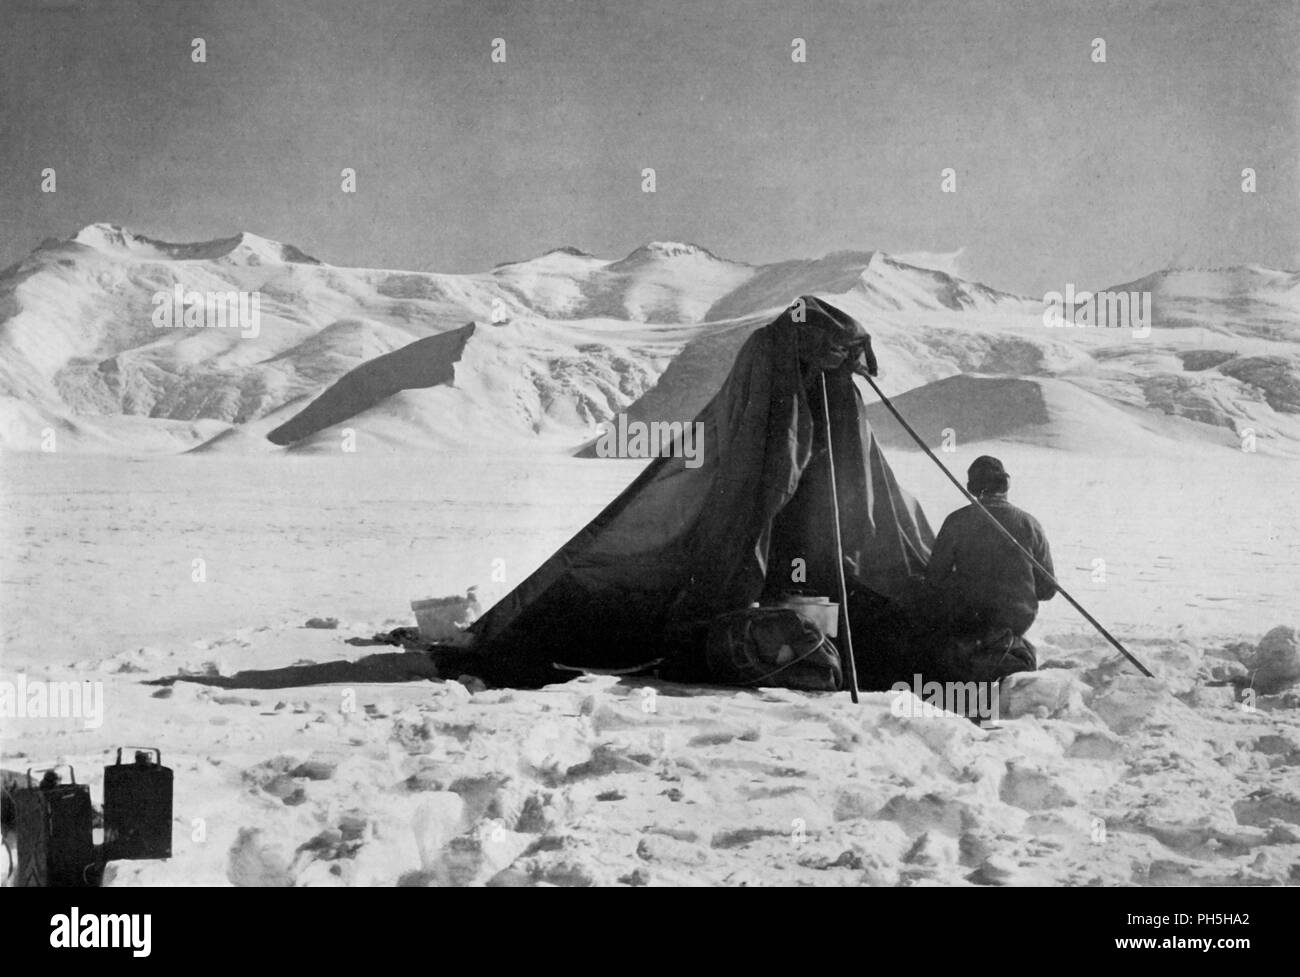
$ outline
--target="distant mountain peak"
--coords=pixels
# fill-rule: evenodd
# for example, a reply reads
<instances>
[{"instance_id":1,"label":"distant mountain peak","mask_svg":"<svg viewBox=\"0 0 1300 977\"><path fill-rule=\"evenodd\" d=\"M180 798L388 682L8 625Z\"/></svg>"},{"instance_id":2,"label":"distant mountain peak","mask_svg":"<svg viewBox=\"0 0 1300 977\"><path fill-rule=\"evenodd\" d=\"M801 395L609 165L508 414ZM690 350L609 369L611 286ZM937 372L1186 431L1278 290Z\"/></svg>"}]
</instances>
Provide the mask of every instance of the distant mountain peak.
<instances>
[{"instance_id":1,"label":"distant mountain peak","mask_svg":"<svg viewBox=\"0 0 1300 977\"><path fill-rule=\"evenodd\" d=\"M649 258L666 258L701 255L716 260L725 260L702 246L688 242L660 241L651 241L639 247L632 252L623 260L628 261L638 257Z\"/></svg>"},{"instance_id":2,"label":"distant mountain peak","mask_svg":"<svg viewBox=\"0 0 1300 977\"><path fill-rule=\"evenodd\" d=\"M633 272L652 267L672 268L680 264L684 267L691 265L716 265L722 267L729 266L736 269L751 268L748 264L723 258L699 245L687 242L661 241L651 241L635 249L625 257L614 262L608 266L609 270L620 273Z\"/></svg>"},{"instance_id":3,"label":"distant mountain peak","mask_svg":"<svg viewBox=\"0 0 1300 977\"><path fill-rule=\"evenodd\" d=\"M294 246L269 239L247 231L242 231L236 237L236 244L231 250L230 255L240 252L257 255L261 259L293 263L321 264L319 260Z\"/></svg>"},{"instance_id":4,"label":"distant mountain peak","mask_svg":"<svg viewBox=\"0 0 1300 977\"><path fill-rule=\"evenodd\" d=\"M565 245L550 249L537 256L532 258L501 262L493 266L493 271L516 266L530 265L537 262L545 262L549 259L557 259L573 258L588 262L606 263L589 252L570 245Z\"/></svg>"},{"instance_id":5,"label":"distant mountain peak","mask_svg":"<svg viewBox=\"0 0 1300 977\"><path fill-rule=\"evenodd\" d=\"M1152 290L1160 293L1164 300L1180 296L1189 299L1228 301L1239 295L1249 292L1260 298L1283 292L1290 292L1300 287L1300 271L1272 268L1255 262L1224 266L1173 266L1151 272L1136 280L1107 286L1107 290L1116 291Z\"/></svg>"},{"instance_id":6,"label":"distant mountain peak","mask_svg":"<svg viewBox=\"0 0 1300 977\"><path fill-rule=\"evenodd\" d=\"M319 264L319 260L297 248L247 231L241 231L230 237L190 243L171 243L134 233L117 224L98 222L84 227L66 241L46 242L41 247L55 247L73 244L91 248L106 254L126 256L144 260L213 260L225 258L229 261L246 261L250 263L279 262Z\"/></svg>"},{"instance_id":7,"label":"distant mountain peak","mask_svg":"<svg viewBox=\"0 0 1300 977\"><path fill-rule=\"evenodd\" d=\"M104 222L97 222L85 226L69 239L70 242L84 245L102 250L108 248L125 248L137 240L137 236L118 225Z\"/></svg>"}]
</instances>

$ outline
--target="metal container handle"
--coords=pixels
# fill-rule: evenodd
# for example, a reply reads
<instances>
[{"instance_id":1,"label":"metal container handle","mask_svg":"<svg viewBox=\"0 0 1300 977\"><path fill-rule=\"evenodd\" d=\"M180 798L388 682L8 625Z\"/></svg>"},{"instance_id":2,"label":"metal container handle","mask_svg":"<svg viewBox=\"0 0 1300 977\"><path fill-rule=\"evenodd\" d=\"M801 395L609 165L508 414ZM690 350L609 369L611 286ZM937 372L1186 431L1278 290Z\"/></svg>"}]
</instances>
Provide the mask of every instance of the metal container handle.
<instances>
[{"instance_id":1,"label":"metal container handle","mask_svg":"<svg viewBox=\"0 0 1300 977\"><path fill-rule=\"evenodd\" d=\"M157 765L162 766L161 754L160 749L153 747L144 747L128 746L126 747L119 747L117 751L116 764L121 766L123 749L142 750L152 752L155 756Z\"/></svg>"},{"instance_id":2,"label":"metal container handle","mask_svg":"<svg viewBox=\"0 0 1300 977\"><path fill-rule=\"evenodd\" d=\"M41 772L47 772L57 770L65 766L69 771L71 784L76 786L75 771L71 764L59 764L46 768L36 768L28 767L26 775L29 790L33 787L32 778L32 774L33 770L38 770Z\"/></svg>"}]
</instances>

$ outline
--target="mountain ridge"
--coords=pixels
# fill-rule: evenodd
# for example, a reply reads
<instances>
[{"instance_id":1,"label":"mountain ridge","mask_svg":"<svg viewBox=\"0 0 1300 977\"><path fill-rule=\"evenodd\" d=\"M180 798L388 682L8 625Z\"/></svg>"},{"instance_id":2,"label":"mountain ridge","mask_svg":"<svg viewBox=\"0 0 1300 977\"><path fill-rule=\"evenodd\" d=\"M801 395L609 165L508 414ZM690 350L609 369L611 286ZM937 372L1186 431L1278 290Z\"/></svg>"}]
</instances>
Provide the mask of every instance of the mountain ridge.
<instances>
[{"instance_id":1,"label":"mountain ridge","mask_svg":"<svg viewBox=\"0 0 1300 977\"><path fill-rule=\"evenodd\" d=\"M227 436L234 429L271 433L261 419L275 416L283 451L335 443L327 429L357 415L390 450L490 444L513 450L573 450L617 412L681 417L711 396L743 340L799 294L819 294L858 318L873 333L889 391L896 394L962 374L1058 379L1118 405L1204 424L1223 435L1252 429L1281 450L1299 441L1300 274L1253 265L1211 269L1162 269L1111 289L1149 288L1154 296L1156 338L1144 344L1120 330L1046 330L1039 301L898 259L880 250L849 250L758 265L730 260L694 243L651 240L618 259L604 259L569 245L473 274L338 267L253 232L179 245L97 222L60 241L44 243L0 276L0 448L38 451L46 429L63 435L63 450L103 451L244 450L257 439ZM256 340L225 329L157 329L151 317L158 294L257 293L262 324ZM468 328L455 360L432 362L424 340ZM323 428L296 419L327 395L337 404ZM361 394L379 358L395 380ZM940 388L958 418L960 385Z\"/></svg>"}]
</instances>

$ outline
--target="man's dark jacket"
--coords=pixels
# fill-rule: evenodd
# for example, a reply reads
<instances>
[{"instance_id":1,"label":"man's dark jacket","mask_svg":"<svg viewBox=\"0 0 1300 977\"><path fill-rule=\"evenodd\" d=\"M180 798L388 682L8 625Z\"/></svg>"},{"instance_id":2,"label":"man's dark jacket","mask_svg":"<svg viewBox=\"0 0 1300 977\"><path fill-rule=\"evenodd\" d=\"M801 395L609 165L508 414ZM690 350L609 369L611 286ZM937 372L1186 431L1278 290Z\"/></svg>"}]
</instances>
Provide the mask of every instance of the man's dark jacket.
<instances>
[{"instance_id":1,"label":"man's dark jacket","mask_svg":"<svg viewBox=\"0 0 1300 977\"><path fill-rule=\"evenodd\" d=\"M1057 592L1053 583L987 521L973 504L951 513L941 527L927 569L927 583L942 605L941 617L956 630L982 630L988 628L1009 628L1020 636L1034 621L1039 601L1049 599ZM1050 572L1054 573L1049 547L1042 527L1034 517L1009 503L1004 496L993 495L982 498L985 509Z\"/></svg>"}]
</instances>

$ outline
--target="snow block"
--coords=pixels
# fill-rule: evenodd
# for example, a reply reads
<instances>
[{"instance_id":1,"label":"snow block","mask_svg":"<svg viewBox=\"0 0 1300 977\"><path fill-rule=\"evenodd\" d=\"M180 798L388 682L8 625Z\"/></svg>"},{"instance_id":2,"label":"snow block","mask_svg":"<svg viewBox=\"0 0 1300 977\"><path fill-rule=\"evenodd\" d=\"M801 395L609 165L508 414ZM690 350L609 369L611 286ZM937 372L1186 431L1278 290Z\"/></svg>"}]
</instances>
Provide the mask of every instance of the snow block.
<instances>
[{"instance_id":1,"label":"snow block","mask_svg":"<svg viewBox=\"0 0 1300 977\"><path fill-rule=\"evenodd\" d=\"M1001 682L1001 715L1008 719L1031 715L1041 718L1059 718L1063 716L1081 716L1087 714L1084 697L1089 688L1072 672L1064 669L1050 669L1041 671L1013 673Z\"/></svg>"}]
</instances>

